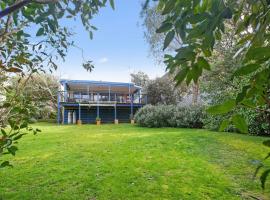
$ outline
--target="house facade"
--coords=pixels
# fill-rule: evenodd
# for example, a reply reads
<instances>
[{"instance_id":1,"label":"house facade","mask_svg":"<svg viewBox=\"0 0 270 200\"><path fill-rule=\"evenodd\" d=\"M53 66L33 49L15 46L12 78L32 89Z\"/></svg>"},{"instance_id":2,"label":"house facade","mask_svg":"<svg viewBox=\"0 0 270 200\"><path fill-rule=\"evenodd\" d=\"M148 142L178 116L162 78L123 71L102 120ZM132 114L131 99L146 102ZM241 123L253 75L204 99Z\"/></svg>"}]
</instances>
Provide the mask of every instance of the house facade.
<instances>
[{"instance_id":1,"label":"house facade","mask_svg":"<svg viewBox=\"0 0 270 200\"><path fill-rule=\"evenodd\" d=\"M97 118L102 120L100 122L111 123L117 120L120 122L129 122L139 108L143 107L147 102L147 97L141 93L141 88L132 83L111 82L80 80L61 80L61 89L58 93L58 115L57 117L58 123L67 124L95 123Z\"/></svg>"}]
</instances>

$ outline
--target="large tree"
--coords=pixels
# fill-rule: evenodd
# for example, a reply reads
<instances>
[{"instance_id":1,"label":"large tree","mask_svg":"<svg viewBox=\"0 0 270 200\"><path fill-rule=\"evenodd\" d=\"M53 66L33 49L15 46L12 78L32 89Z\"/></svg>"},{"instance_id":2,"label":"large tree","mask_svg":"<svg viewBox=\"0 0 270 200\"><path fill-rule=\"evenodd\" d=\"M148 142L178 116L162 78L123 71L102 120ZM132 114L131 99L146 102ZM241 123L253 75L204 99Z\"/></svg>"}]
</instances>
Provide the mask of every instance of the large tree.
<instances>
[{"instance_id":1,"label":"large tree","mask_svg":"<svg viewBox=\"0 0 270 200\"><path fill-rule=\"evenodd\" d=\"M144 89L147 95L147 103L154 105L162 104L167 105L174 105L178 104L181 100L181 95L185 92L180 89L182 88L175 88L175 82L168 76L162 76L164 77L157 78L153 80L150 80Z\"/></svg>"},{"instance_id":2,"label":"large tree","mask_svg":"<svg viewBox=\"0 0 270 200\"><path fill-rule=\"evenodd\" d=\"M18 81L16 88L3 86L5 97L0 103L0 111L6 114L0 117L2 122L8 122L1 124L0 147L0 160L3 154L10 154L15 155L17 149L16 144L17 140L30 131L37 133L39 129L34 129L28 126L31 118L36 112L35 104L31 97L22 92L34 73L51 71L57 68L55 61L60 58L64 59L66 55L68 48L77 44L72 39L73 32L67 24L63 23L63 19L70 20L80 20L82 24L89 33L91 39L93 36L93 31L98 29L91 24L91 20L98 12L100 8L106 6L107 2L114 8L114 4L113 0L41 0L10 0L0 2L0 76L9 79L13 77L14 73L21 77ZM93 67L91 61L84 60L83 67L90 71ZM0 168L9 165L8 161L0 162ZM10 129L6 129L6 125L9 125Z\"/></svg>"},{"instance_id":3,"label":"large tree","mask_svg":"<svg viewBox=\"0 0 270 200\"><path fill-rule=\"evenodd\" d=\"M36 74L32 75L29 81L28 81L23 89L22 93L24 96L28 96L31 97L33 103L36 105L37 109L37 114L32 118L35 119L45 119L56 118L57 106L57 100L58 94L57 96L60 86L59 79L53 75L49 74L39 73L41 74ZM10 88L17 88L20 81L24 81L25 78L19 77L20 76L15 76L9 81L8 86ZM4 113L0 115L4 117Z\"/></svg>"},{"instance_id":4,"label":"large tree","mask_svg":"<svg viewBox=\"0 0 270 200\"><path fill-rule=\"evenodd\" d=\"M160 27L162 23L165 18L162 14L161 10L158 7L157 3L155 3L143 9L142 10L141 15L142 21L142 25L144 28L144 36L150 48L150 53L153 57L157 64L162 64L164 56L166 54L175 52L176 49L180 48L183 44L180 36L179 35L175 35L175 36L165 49L164 46L164 41L166 38L166 34L164 33L159 33L155 31ZM192 95L192 104L197 104L199 99L199 84L196 83L187 88L185 84L180 85L183 90L184 86ZM170 79L174 79L174 75L169 73L165 76L170 76Z\"/></svg>"},{"instance_id":5,"label":"large tree","mask_svg":"<svg viewBox=\"0 0 270 200\"><path fill-rule=\"evenodd\" d=\"M138 73L132 73L130 74L131 78L131 82L136 83L134 84L143 88L147 85L150 79L148 75L145 73L141 71L136 72Z\"/></svg>"}]
</instances>

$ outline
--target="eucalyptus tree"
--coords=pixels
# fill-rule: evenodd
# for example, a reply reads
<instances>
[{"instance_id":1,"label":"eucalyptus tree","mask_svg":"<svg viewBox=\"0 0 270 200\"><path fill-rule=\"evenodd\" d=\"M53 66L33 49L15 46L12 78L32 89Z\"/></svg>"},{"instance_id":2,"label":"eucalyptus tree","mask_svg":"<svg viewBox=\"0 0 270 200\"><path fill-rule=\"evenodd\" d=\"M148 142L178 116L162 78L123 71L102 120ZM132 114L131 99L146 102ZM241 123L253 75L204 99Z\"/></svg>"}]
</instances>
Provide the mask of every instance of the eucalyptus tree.
<instances>
[{"instance_id":1,"label":"eucalyptus tree","mask_svg":"<svg viewBox=\"0 0 270 200\"><path fill-rule=\"evenodd\" d=\"M91 24L91 19L99 12L100 8L104 7L109 3L113 9L114 5L113 0L11 0L0 2L0 76L9 78L16 74L21 77L15 89L4 85L0 94L4 94L4 98L0 102L0 110L6 114L1 116L0 155L0 167L4 167L10 165L8 161L2 161L2 154L10 154L15 155L17 149L16 144L19 139L30 131L36 133L40 131L29 126L29 121L31 117L36 111L35 105L30 96L26 95L22 92L33 74L41 72L51 71L57 68L56 60L65 58L68 49L72 46L76 46L76 41L72 41L73 32L65 21L75 20L80 21L92 39L93 33L97 28ZM93 67L91 61L84 60L83 67L87 70L91 71Z\"/></svg>"},{"instance_id":2,"label":"eucalyptus tree","mask_svg":"<svg viewBox=\"0 0 270 200\"><path fill-rule=\"evenodd\" d=\"M182 100L181 96L184 92L179 88L175 89L175 84L174 82L169 76L165 75L165 76L151 80L149 80L149 81L145 87L145 91L147 95L147 101L149 104L156 105L160 104L169 105L176 105Z\"/></svg>"},{"instance_id":3,"label":"eucalyptus tree","mask_svg":"<svg viewBox=\"0 0 270 200\"><path fill-rule=\"evenodd\" d=\"M270 33L270 0L253 1L237 0L217 0L213 1L207 0L159 0L158 8L165 19L157 30L158 33L166 34L164 41L164 50L168 47L175 37L180 37L183 45L174 52L165 55L165 62L169 71L176 72L176 79L179 84L185 81L188 85L192 82L197 83L204 71L210 69L209 59L211 58L215 44L222 39L223 34L227 31L225 27L226 21L232 20L236 27L235 33L238 37L237 43L240 47L232 59L239 59L241 62L241 66L234 74L234 79L238 79L241 77L249 77L248 83L243 86L242 89L235 98L228 99L222 104L209 108L208 112L215 114L222 114L227 113L238 107L247 107L260 112L270 113ZM246 122L243 116L236 114L222 122L220 129L222 131L231 123L243 133L248 133L248 128ZM267 167L261 175L262 188L264 187L267 175L270 173L270 169ZM270 146L270 140L263 144ZM145 6L151 1L147 0ZM262 163L258 169L263 168Z\"/></svg>"},{"instance_id":4,"label":"eucalyptus tree","mask_svg":"<svg viewBox=\"0 0 270 200\"><path fill-rule=\"evenodd\" d=\"M155 32L161 25L165 18L162 14L161 10L159 9L158 8L157 3L154 3L147 7L142 9L141 14L142 21L142 25L144 28L144 36L150 48L150 55L152 55L157 64L162 64L164 56L165 55L171 53L172 53L183 45L181 38L177 34L168 45L169 46L164 47L164 41L166 38L166 33L159 32ZM192 86L187 88L192 95L192 103L197 105L198 101L200 92L199 91L200 89L199 84L195 83L197 84L192 84ZM167 74L169 77L170 75L172 80L173 78L174 74ZM186 87L186 85L182 83L181 88Z\"/></svg>"},{"instance_id":5,"label":"eucalyptus tree","mask_svg":"<svg viewBox=\"0 0 270 200\"><path fill-rule=\"evenodd\" d=\"M37 119L56 119L57 105L58 91L60 86L59 79L55 76L51 74L47 73L46 74L40 73L42 74L33 74L30 79L26 84L21 93L25 96L27 96L31 97L31 100L37 108L37 115L33 116L32 117L34 122ZM14 76L9 80L8 85L9 88L17 88L21 81L27 77L23 78L19 76ZM7 113L1 113L0 115L3 116ZM20 81L17 79L21 79Z\"/></svg>"}]
</instances>

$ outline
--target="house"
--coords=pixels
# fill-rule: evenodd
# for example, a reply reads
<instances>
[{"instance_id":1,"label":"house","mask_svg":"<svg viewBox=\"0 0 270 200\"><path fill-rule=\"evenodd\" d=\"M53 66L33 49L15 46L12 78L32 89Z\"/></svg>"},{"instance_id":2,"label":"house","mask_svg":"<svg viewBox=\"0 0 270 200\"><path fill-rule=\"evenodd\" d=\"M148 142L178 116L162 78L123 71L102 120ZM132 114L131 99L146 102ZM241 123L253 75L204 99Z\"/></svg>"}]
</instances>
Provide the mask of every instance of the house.
<instances>
[{"instance_id":1,"label":"house","mask_svg":"<svg viewBox=\"0 0 270 200\"><path fill-rule=\"evenodd\" d=\"M60 80L61 89L58 93L58 115L57 117L58 123L67 124L95 123L97 118L101 119L102 122L109 123L117 120L120 122L129 122L138 109L145 105L147 102L147 97L141 94L141 87L137 86L133 83L110 82L81 80Z\"/></svg>"}]
</instances>

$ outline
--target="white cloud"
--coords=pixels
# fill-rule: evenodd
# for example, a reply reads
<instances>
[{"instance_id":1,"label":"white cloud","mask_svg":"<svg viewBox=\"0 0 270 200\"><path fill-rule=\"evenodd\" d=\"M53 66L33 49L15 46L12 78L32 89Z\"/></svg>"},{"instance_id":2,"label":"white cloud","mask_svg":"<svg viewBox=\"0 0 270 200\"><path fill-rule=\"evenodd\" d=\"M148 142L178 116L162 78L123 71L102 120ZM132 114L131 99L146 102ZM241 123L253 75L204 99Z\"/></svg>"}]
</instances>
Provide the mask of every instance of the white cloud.
<instances>
[{"instance_id":1,"label":"white cloud","mask_svg":"<svg viewBox=\"0 0 270 200\"><path fill-rule=\"evenodd\" d=\"M99 58L98 63L99 63L103 64L108 62L110 60L106 57L104 57L100 59Z\"/></svg>"}]
</instances>

